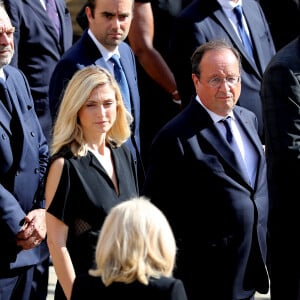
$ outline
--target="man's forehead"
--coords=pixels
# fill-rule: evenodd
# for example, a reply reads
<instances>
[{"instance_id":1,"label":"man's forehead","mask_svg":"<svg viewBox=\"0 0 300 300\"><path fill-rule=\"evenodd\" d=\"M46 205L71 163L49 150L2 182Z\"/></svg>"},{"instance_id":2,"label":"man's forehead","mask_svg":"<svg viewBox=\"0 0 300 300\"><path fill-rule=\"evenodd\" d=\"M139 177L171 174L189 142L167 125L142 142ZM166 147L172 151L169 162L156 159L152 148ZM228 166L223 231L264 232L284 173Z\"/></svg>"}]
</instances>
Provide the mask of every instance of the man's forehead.
<instances>
[{"instance_id":1,"label":"man's forehead","mask_svg":"<svg viewBox=\"0 0 300 300\"><path fill-rule=\"evenodd\" d=\"M12 25L9 17L6 12L6 11L1 8L0 9L0 27L3 28L8 28L12 27Z\"/></svg>"}]
</instances>

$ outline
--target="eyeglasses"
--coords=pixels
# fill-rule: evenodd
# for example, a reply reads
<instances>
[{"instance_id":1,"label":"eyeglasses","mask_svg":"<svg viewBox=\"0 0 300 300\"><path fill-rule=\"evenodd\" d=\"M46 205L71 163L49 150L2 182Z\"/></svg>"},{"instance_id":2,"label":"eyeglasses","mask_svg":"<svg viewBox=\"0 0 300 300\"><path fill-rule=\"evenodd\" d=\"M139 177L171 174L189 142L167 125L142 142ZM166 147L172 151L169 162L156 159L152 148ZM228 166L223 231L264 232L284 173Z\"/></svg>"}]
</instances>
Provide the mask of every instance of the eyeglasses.
<instances>
[{"instance_id":1,"label":"eyeglasses","mask_svg":"<svg viewBox=\"0 0 300 300\"><path fill-rule=\"evenodd\" d=\"M225 78L215 77L209 80L208 83L212 88L215 88L220 87L224 80L226 82L228 86L233 87L235 87L240 81L240 76L229 76Z\"/></svg>"}]
</instances>

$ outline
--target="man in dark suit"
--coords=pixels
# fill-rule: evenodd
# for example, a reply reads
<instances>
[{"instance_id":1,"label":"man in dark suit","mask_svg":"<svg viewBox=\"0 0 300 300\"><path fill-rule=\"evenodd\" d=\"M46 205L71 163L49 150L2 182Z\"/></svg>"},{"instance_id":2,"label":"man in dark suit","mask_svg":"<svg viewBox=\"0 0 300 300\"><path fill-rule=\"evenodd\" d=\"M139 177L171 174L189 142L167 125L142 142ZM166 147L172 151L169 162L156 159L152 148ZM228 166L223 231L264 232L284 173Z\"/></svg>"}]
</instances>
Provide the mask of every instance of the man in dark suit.
<instances>
[{"instance_id":1,"label":"man in dark suit","mask_svg":"<svg viewBox=\"0 0 300 300\"><path fill-rule=\"evenodd\" d=\"M100 0L89 0L85 10L89 24L89 28L85 30L82 36L63 56L57 65L52 75L49 88L50 106L54 122L62 97L62 93L73 74L78 70L89 65L96 64L106 68L113 74L113 64L109 61L113 54L118 55L125 74L130 94L130 100L131 108L130 112L134 119L132 126L132 133L131 138L127 141L127 145L130 149L136 162L139 176L140 183L142 183L144 176L142 162L140 156L140 135L139 131L140 115L140 98L138 88L135 58L131 48L123 41L127 37L133 15L133 10L134 0L128 0L122 1L122 7L120 1Z\"/></svg>"},{"instance_id":2,"label":"man in dark suit","mask_svg":"<svg viewBox=\"0 0 300 300\"><path fill-rule=\"evenodd\" d=\"M62 54L72 45L72 36L73 34L70 14L66 7L65 0L55 0L60 29L58 35L55 29L53 21L47 14L46 3L50 0L5 0L5 4L12 23L16 30L14 35L15 45L15 52L11 64L23 71L28 80L34 102L35 109L44 133L49 144L51 139L52 122L49 105L48 93L50 78L53 71Z\"/></svg>"},{"instance_id":3,"label":"man in dark suit","mask_svg":"<svg viewBox=\"0 0 300 300\"><path fill-rule=\"evenodd\" d=\"M30 88L25 76L17 69L8 65L13 55L14 48L13 37L14 28L5 10L3 1L0 1L0 43L1 47L0 60L0 75L1 79L0 96L0 134L1 138L0 147L0 227L2 243L0 265L0 300L18 299L27 300L35 299L30 296L35 266L44 259L41 251L45 242L46 231L44 203L42 184L48 161L48 146L34 109L34 104L30 92Z\"/></svg>"},{"instance_id":4,"label":"man in dark suit","mask_svg":"<svg viewBox=\"0 0 300 300\"><path fill-rule=\"evenodd\" d=\"M205 299L221 300L253 299L255 291L265 294L268 290L268 276L265 265L266 255L266 239L268 208L268 196L264 152L257 131L257 119L251 111L236 105L241 92L241 72L239 52L223 41L211 41L197 48L192 57L192 77L197 95L181 113L163 127L154 140L151 150L150 161L143 192L147 196L165 213L174 231L178 246L178 259L174 275L183 280L189 300ZM226 126L231 122L231 128Z\"/></svg>"},{"instance_id":5,"label":"man in dark suit","mask_svg":"<svg viewBox=\"0 0 300 300\"><path fill-rule=\"evenodd\" d=\"M31 92L34 102L34 108L49 146L51 141L52 121L49 105L48 91L51 75L62 54L72 45L72 37L73 33L70 15L68 11L64 0L53 0L56 5L54 8L58 17L59 25L59 32L56 31L53 17L49 17L47 8L47 4L51 0L5 0L5 5L13 26L16 28L14 35L15 52L10 64L20 69L25 75L29 83ZM41 282L33 284L34 289L39 286L40 290L35 292L38 295L36 299L45 299L48 288L48 274L49 254L46 245L43 251L45 259L43 263L36 268L35 279ZM32 300L35 299L32 294Z\"/></svg>"},{"instance_id":6,"label":"man in dark suit","mask_svg":"<svg viewBox=\"0 0 300 300\"><path fill-rule=\"evenodd\" d=\"M299 181L300 175L300 126L300 75L300 36L279 50L269 64L263 76L261 93L262 98L266 137L266 155L268 170L269 193L270 197L269 238L268 250L270 254L268 258L270 278L270 294L272 300L300 300L300 248L299 243L300 221ZM298 10L298 18L300 18L300 10ZM298 30L300 35L300 26Z\"/></svg>"},{"instance_id":7,"label":"man in dark suit","mask_svg":"<svg viewBox=\"0 0 300 300\"><path fill-rule=\"evenodd\" d=\"M174 29L173 36L171 40L170 51L172 58L171 67L174 73L180 95L182 99L183 105L187 104L190 100L193 93L193 87L190 72L190 58L194 50L200 45L208 41L216 39L223 39L235 47L240 52L242 59L242 70L241 74L242 82L242 89L238 104L254 112L258 120L260 136L263 142L263 125L260 92L260 86L263 72L275 52L274 46L268 25L261 8L256 0L243 0L242 5L243 13L243 23L246 28L253 49L253 58L246 51L238 32L237 19L233 10L237 5L241 4L239 0L196 0L186 7L180 14L175 24Z\"/></svg>"}]
</instances>

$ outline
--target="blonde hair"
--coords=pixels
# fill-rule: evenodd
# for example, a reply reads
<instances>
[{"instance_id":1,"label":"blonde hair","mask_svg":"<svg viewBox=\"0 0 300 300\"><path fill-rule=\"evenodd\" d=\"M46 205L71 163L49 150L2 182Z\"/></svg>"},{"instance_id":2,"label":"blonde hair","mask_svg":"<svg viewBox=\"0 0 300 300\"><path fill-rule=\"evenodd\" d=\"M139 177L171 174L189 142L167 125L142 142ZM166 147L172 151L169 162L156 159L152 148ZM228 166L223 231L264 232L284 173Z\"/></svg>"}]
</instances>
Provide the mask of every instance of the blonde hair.
<instances>
[{"instance_id":1,"label":"blonde hair","mask_svg":"<svg viewBox=\"0 0 300 300\"><path fill-rule=\"evenodd\" d=\"M87 148L80 123L78 121L78 113L81 108L89 97L91 93L97 86L107 84L111 86L115 92L117 113L116 120L112 127L106 135L106 143L109 143L114 146L119 146L127 140L131 134L130 129L130 124L133 119L126 109L124 105L119 87L112 75L105 69L95 65L94 65L83 68L75 73L69 82L66 89L61 103L53 130L53 139L51 147L51 155L55 154L65 146L70 145L72 153L76 156L85 156L87 153Z\"/></svg>"},{"instance_id":2,"label":"blonde hair","mask_svg":"<svg viewBox=\"0 0 300 300\"><path fill-rule=\"evenodd\" d=\"M96 249L95 258L97 268L94 270L90 270L90 274L96 276L101 276L103 283L107 286L114 282L119 282L130 283L136 280L147 285L149 277L171 276L174 268L176 252L176 245L174 236L169 224L164 214L145 197L137 197L114 206L106 218L101 230Z\"/></svg>"}]
</instances>

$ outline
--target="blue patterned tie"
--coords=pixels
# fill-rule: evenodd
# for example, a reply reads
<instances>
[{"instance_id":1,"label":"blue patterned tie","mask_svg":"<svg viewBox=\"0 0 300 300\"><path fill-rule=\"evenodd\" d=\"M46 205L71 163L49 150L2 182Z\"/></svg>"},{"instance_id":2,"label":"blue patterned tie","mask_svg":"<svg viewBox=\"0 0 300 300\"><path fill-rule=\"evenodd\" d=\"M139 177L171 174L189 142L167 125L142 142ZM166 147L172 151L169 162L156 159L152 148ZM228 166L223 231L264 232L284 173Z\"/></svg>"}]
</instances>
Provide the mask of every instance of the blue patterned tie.
<instances>
[{"instance_id":1,"label":"blue patterned tie","mask_svg":"<svg viewBox=\"0 0 300 300\"><path fill-rule=\"evenodd\" d=\"M58 39L60 36L60 32L61 28L60 27L60 23L58 14L56 6L55 0L46 0L46 11L51 21L52 21L57 33Z\"/></svg>"},{"instance_id":2,"label":"blue patterned tie","mask_svg":"<svg viewBox=\"0 0 300 300\"><path fill-rule=\"evenodd\" d=\"M110 59L114 66L114 74L115 78L119 85L121 92L123 98L124 104L127 110L131 113L130 94L128 85L126 77L123 69L120 62L118 55L114 54Z\"/></svg>"},{"instance_id":3,"label":"blue patterned tie","mask_svg":"<svg viewBox=\"0 0 300 300\"><path fill-rule=\"evenodd\" d=\"M253 49L252 44L250 38L247 33L243 24L242 19L242 7L239 5L238 4L233 10L237 18L238 24L238 31L239 31L242 42L246 51L251 58L253 58Z\"/></svg>"}]
</instances>

